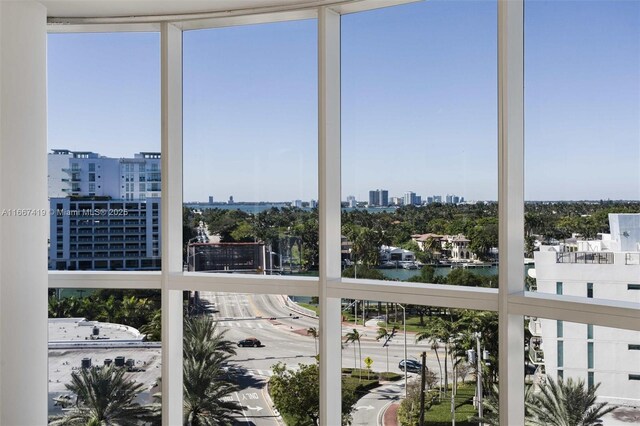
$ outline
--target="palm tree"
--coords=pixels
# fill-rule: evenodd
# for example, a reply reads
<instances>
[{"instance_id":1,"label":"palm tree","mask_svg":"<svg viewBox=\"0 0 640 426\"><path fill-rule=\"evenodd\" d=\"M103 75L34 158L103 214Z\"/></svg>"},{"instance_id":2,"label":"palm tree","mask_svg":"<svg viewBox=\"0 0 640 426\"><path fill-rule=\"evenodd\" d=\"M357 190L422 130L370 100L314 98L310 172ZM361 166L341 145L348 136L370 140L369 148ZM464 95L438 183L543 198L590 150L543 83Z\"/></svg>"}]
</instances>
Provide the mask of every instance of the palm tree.
<instances>
[{"instance_id":1,"label":"palm tree","mask_svg":"<svg viewBox=\"0 0 640 426\"><path fill-rule=\"evenodd\" d=\"M487 395L483 400L484 414L482 418L476 417L472 417L470 420L474 422L482 423L489 426L500 426L499 420L499 389L497 385L493 384L491 388L491 394ZM525 421L524 426L532 426L533 416L531 408L535 403L534 385L526 385L524 398L525 406Z\"/></svg>"},{"instance_id":2,"label":"palm tree","mask_svg":"<svg viewBox=\"0 0 640 426\"><path fill-rule=\"evenodd\" d=\"M316 356L318 356L317 337L318 339L319 334L318 333L318 329L315 327L311 327L307 329L307 335L313 336L315 345Z\"/></svg>"},{"instance_id":3,"label":"palm tree","mask_svg":"<svg viewBox=\"0 0 640 426\"><path fill-rule=\"evenodd\" d=\"M427 254L429 259L432 260L436 259L435 254L441 250L441 243L439 238L429 237L423 244L423 251ZM439 262L434 262L437 263Z\"/></svg>"},{"instance_id":4,"label":"palm tree","mask_svg":"<svg viewBox=\"0 0 640 426\"><path fill-rule=\"evenodd\" d=\"M211 316L199 316L201 317L185 318L184 326L183 345L184 356L199 359L213 361L223 361L236 354L233 343L225 338L226 330L219 331L217 326L218 324Z\"/></svg>"},{"instance_id":5,"label":"palm tree","mask_svg":"<svg viewBox=\"0 0 640 426\"><path fill-rule=\"evenodd\" d=\"M600 383L595 386L586 387L583 379L575 381L570 377L565 381L560 377L556 383L551 377L546 377L546 383L540 386L540 392L535 395L535 402L530 408L533 415L532 426L593 426L601 424L598 420L606 414L616 409L616 406L610 406L605 402L596 403L596 392L599 387Z\"/></svg>"},{"instance_id":6,"label":"palm tree","mask_svg":"<svg viewBox=\"0 0 640 426\"><path fill-rule=\"evenodd\" d=\"M360 340L361 336L359 332L354 328L352 332L346 334L346 338L345 343L356 342L358 343L359 356L360 360L359 377L361 380L362 365ZM354 369L356 364L355 358L356 356L355 346L354 344Z\"/></svg>"},{"instance_id":7,"label":"palm tree","mask_svg":"<svg viewBox=\"0 0 640 426\"><path fill-rule=\"evenodd\" d=\"M150 321L140 327L140 332L146 335L146 339L150 341L161 341L161 310L156 310Z\"/></svg>"},{"instance_id":8,"label":"palm tree","mask_svg":"<svg viewBox=\"0 0 640 426\"><path fill-rule=\"evenodd\" d=\"M223 374L220 363L209 363L190 357L184 359L183 368L183 389L184 401L183 422L185 426L229 426L236 423L236 415L241 413L241 407L236 401L225 398L236 390L235 386L222 378Z\"/></svg>"},{"instance_id":9,"label":"palm tree","mask_svg":"<svg viewBox=\"0 0 640 426\"><path fill-rule=\"evenodd\" d=\"M440 363L438 353L437 354L438 341L444 342L445 355L444 358L444 388L446 394L448 387L448 359L450 352L450 346L452 338L458 335L461 323L456 319L455 322L452 314L449 319L447 319L440 317L430 317L426 326L426 330L417 334L416 337L416 342L424 340L430 341L438 359L439 364Z\"/></svg>"},{"instance_id":10,"label":"palm tree","mask_svg":"<svg viewBox=\"0 0 640 426\"><path fill-rule=\"evenodd\" d=\"M236 353L232 342L225 338L226 331L218 331L217 324L211 316L185 318L183 342L183 360L184 424L188 426L218 426L234 424L236 414L241 414L241 406L235 401L228 401L225 397L235 391L236 387L224 378L223 366L230 357Z\"/></svg>"},{"instance_id":11,"label":"palm tree","mask_svg":"<svg viewBox=\"0 0 640 426\"><path fill-rule=\"evenodd\" d=\"M159 409L154 405L142 405L132 402L141 391L144 384L135 382L124 376L126 370L113 366L108 367L83 369L78 372L73 372L71 376L71 383L66 385L67 389L77 395L76 406L64 415L52 419L51 426L70 426L103 425L124 426L135 425L145 421L156 425L159 421Z\"/></svg>"},{"instance_id":12,"label":"palm tree","mask_svg":"<svg viewBox=\"0 0 640 426\"><path fill-rule=\"evenodd\" d=\"M376 340L387 339L388 339L393 336L396 330L396 329L395 325L390 333L386 328L382 327L378 328L378 330ZM386 344L386 371L389 372L389 346L390 345Z\"/></svg>"}]
</instances>

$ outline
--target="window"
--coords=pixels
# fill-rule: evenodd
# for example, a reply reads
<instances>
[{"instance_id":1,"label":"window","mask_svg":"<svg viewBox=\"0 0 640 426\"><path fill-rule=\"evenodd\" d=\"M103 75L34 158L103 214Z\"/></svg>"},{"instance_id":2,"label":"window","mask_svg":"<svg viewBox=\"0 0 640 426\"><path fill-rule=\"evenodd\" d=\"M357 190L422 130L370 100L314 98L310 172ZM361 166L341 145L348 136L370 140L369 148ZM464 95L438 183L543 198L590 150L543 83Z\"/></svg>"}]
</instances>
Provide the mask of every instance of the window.
<instances>
[{"instance_id":1,"label":"window","mask_svg":"<svg viewBox=\"0 0 640 426\"><path fill-rule=\"evenodd\" d=\"M342 204L342 257L345 277L486 287L497 287L498 227L496 158L497 154L496 53L497 3L492 1L474 2L421 2L342 16L341 38L342 70L341 90ZM449 48L443 49L441 40L449 40Z\"/></svg>"},{"instance_id":2,"label":"window","mask_svg":"<svg viewBox=\"0 0 640 426\"><path fill-rule=\"evenodd\" d=\"M593 298L593 283L587 283L587 297L589 298Z\"/></svg>"},{"instance_id":3,"label":"window","mask_svg":"<svg viewBox=\"0 0 640 426\"><path fill-rule=\"evenodd\" d=\"M529 344L529 361L536 366L544 364L545 372L555 380L555 373L565 379L581 380L589 387L598 386L597 395L605 403L626 405L622 402L627 398L634 400L638 398L637 388L627 380L629 372L635 372L633 366L638 364L638 353L629 349L635 345L639 348L640 331L563 321L563 339L558 338L553 331L554 324L561 321L542 318L536 318L537 327L528 326L532 334Z\"/></svg>"},{"instance_id":4,"label":"window","mask_svg":"<svg viewBox=\"0 0 640 426\"><path fill-rule=\"evenodd\" d=\"M629 289L627 290L640 290L640 284L628 284L627 288Z\"/></svg>"},{"instance_id":5,"label":"window","mask_svg":"<svg viewBox=\"0 0 640 426\"><path fill-rule=\"evenodd\" d=\"M564 365L564 342L562 341L557 341L557 367L561 369Z\"/></svg>"},{"instance_id":6,"label":"window","mask_svg":"<svg viewBox=\"0 0 640 426\"><path fill-rule=\"evenodd\" d=\"M93 371L99 374L106 366L128 372L123 376L126 381L132 380L139 385L137 401L148 409L154 393L158 393L157 381L160 377L161 355L160 341L161 297L159 290L131 290L64 288L49 288L49 310L48 333L49 339L48 362L48 396L58 401L49 405L49 415L62 415L75 404L74 394L68 391L66 387L73 375L79 375L81 371L99 367ZM101 270L107 268L106 261L95 261L94 269ZM143 374L147 371L154 371L153 375ZM112 345L102 345L107 339ZM143 340L150 343L142 345Z\"/></svg>"},{"instance_id":7,"label":"window","mask_svg":"<svg viewBox=\"0 0 640 426\"><path fill-rule=\"evenodd\" d=\"M640 344L629 344L628 347L629 350L640 350Z\"/></svg>"},{"instance_id":8,"label":"window","mask_svg":"<svg viewBox=\"0 0 640 426\"><path fill-rule=\"evenodd\" d=\"M483 285L495 287L498 279L492 277L497 265L485 265L502 261L496 248L497 224L497 198L508 187L506 178L501 178L501 192L494 186L498 179L498 165L494 160L507 152L497 152L495 129L513 128L506 110L497 115L496 99L508 109L522 101L507 91L501 99L496 96L496 87L505 81L497 81L496 28L504 29L504 22L496 23L496 2L427 2L376 11L346 15L342 19L342 142L343 207L353 217L351 223L366 229L373 213L364 213L367 203L376 211L375 223L387 227L380 234L386 245L402 249L388 255L401 257L390 260L397 269L372 268L383 274L396 273L404 279L428 269L416 261L408 260L405 250L426 255L423 259L434 263L434 273L425 278L425 285L394 282L373 284L365 279L366 267L380 262L380 250L362 251L362 258L357 246L361 241L346 235L341 248L343 267L349 270L343 280L333 276L321 304L349 297L356 302L343 313L350 321L355 321L355 308L362 322L362 312L380 314L386 307L378 308L375 301L367 301L384 290L388 299L416 302L417 306L406 305L410 324L418 329L420 308L429 309L430 316L443 317L461 306L474 309L500 309L501 313L515 316L562 313L563 321L552 317L540 327L541 346L536 350L534 345L529 345L537 355L542 351L544 371L551 376L587 378L587 383L593 387L596 370L598 380L610 385L600 387L600 395L609 395L623 379L630 379L629 371L617 372L616 380L611 380L597 369L605 357L597 351L616 343L616 356L624 357L629 354L628 347L640 341L637 335L626 338L616 337L606 344L593 345L593 371L588 371L587 339L593 340L613 336L601 324L612 324L630 328L621 332L632 332L638 327L631 322L623 323L622 319L629 317L629 310L618 308L615 304L597 305L597 299L588 303L578 301L562 302L560 297L550 297L552 303L542 303L545 299L536 293L508 292L499 303L497 289L468 288ZM308 20L300 22L283 22L202 30L185 30L184 35L184 177L169 168L164 177L169 182L183 182L184 202L188 207L184 222L202 238L226 232L225 225L231 223L232 238L249 240L258 236L254 229L262 225L260 237L265 241L272 240L272 246L263 245L262 260L270 259L270 268L265 265L260 272L264 273L271 269L272 277L231 275L227 273L197 274L180 274L170 269L169 280L172 288L195 287L223 300L231 289L240 297L239 303L231 302L233 321L242 324L228 334L248 338L260 327L252 329L245 324L270 324L270 320L251 318L255 308L250 305L258 299L257 289L265 288L264 292L275 294L303 292L310 298L319 286L318 270L322 271L329 263L314 245L307 242L324 238L339 237L337 228L331 227L342 219L334 210L328 214L329 227L322 226L322 216L313 211L318 199L321 207L334 198L336 191L318 191L316 164L335 173L338 167L329 159L317 155L318 128L314 128L320 114L315 110L318 76L315 71L326 63L316 64L317 27L323 21ZM78 217L75 225L62 215L54 219L63 221L65 229L73 227L76 232L73 242L77 250L77 257L59 261L52 259L52 265L69 270L105 270L159 269L159 242L165 235L159 234L167 228L159 226L160 216L167 218L165 210L161 212L158 198L147 210L145 198L136 199L135 183L149 181L149 195L160 195L159 161L159 153L149 155L147 151L159 151L157 146L141 147L139 154L152 166L145 167L158 173L148 173L149 179L136 178L136 168L123 165L115 174L123 177L112 184L107 183L107 165L99 168L105 179L100 181L105 192L114 187L122 191L111 201L115 204L126 198L131 220L137 220L141 229L148 223L152 242L124 240L130 235L123 231L129 228L121 224L122 235L111 235L112 218L97 218L103 223L96 223L94 217ZM602 225L601 211L594 215L590 202L581 203L571 199L566 203L550 201L532 202L533 194L527 201L526 237L532 251L538 234L543 236L541 243L564 244L567 251L553 253L553 265L574 267L583 263L598 267L615 267L618 256L583 255L573 244L569 230L582 229L583 221L589 226L591 219ZM598 297L609 298L607 286L598 281L596 276L570 273L566 276L545 275L538 259L534 259L536 272L525 275L537 280L538 288L550 294L585 297L585 281L592 281ZM193 265L194 270L218 271L206 253L200 249L205 243L191 241L192 253L185 249L185 266ZM535 26L535 20L542 15L534 10L527 18L532 17L534 26L525 26L535 37L527 37L527 49L533 45L533 55L540 46L555 46L558 34L548 43L534 38L546 34L544 26ZM106 278L97 273L96 278L115 288L125 282L155 282L157 274L129 274L124 279ZM527 115L527 125L532 124L534 134L527 132L528 149L545 145L538 140L548 115L537 120L535 116ZM558 167L552 169L558 185L543 184L538 188L560 189L569 181L580 182L581 173L571 173ZM265 360L242 360L251 368L247 373L254 385L265 380L261 378L269 374ZM284 190L288 191L278 201L288 204L288 211L279 207L279 215L270 215L271 207L259 202L266 199L259 195ZM618 290L624 290L624 285L634 281L635 265L626 264L630 277L624 277L616 273L604 274L606 283L613 282ZM134 139L142 144L147 138L157 145L160 126L147 126L147 120L137 120L144 123ZM129 99L124 105L137 105L136 111L146 111L149 116L159 117L159 102L148 102L143 99ZM79 163L77 170L83 182L91 154L85 153L90 147L70 147L80 155L72 161ZM132 166L140 163L136 152L112 153L104 150L114 148L103 142L95 152L110 158L131 157ZM201 215L212 214L202 211L212 206L221 211L232 209L234 213L225 213L224 219L243 216L245 220L225 221L212 217L200 224ZM344 356L349 369L358 364L359 355L353 355L354 344L350 343L342 353L338 347L328 357ZM53 130L58 142L73 140L61 132L65 127L55 123L65 111L50 108ZM544 208L557 211L558 218L535 226L527 222ZM443 286L435 290L428 283L445 279L436 273L459 275L459 281L446 283L460 285L454 288ZM572 122L566 128L558 130L554 125L549 128L548 138L557 138L558 134L573 135L576 127L582 133L582 128ZM89 86L94 88L107 87L102 94L107 94L121 78L94 81ZM147 46L156 46L151 51L156 52L150 62L157 68L157 34L135 33L129 37L152 36ZM571 318L588 318L580 309L599 314L593 316L594 325L570 323ZM267 213L241 214L241 207L252 201ZM505 172L518 174L518 162L510 159L499 164ZM241 155L224 155L225 150L241 146L257 146L257 152L239 150ZM501 336L498 340L505 347L522 344L517 336ZM374 370L386 363L380 343L379 353L371 355ZM409 350L415 358L420 354L420 349L431 350L424 342L410 343ZM299 210L310 214L292 226L287 214ZM456 240L436 241L434 237L418 239L429 233L437 235L464 236ZM364 180L368 169L384 172L376 174L381 182L373 184ZM637 116L632 105L624 115L624 107L615 115L625 122L629 116ZM445 371L440 374L440 367L430 355L427 360L431 371L437 371L444 381ZM218 176L219 163L232 162L243 159L227 168L232 171ZM56 86L54 77L49 82L54 95L68 89L64 84ZM521 241L524 235L519 231L512 235L506 235L503 241ZM467 199L469 192L478 188L490 194ZM284 318L291 328L311 321ZM327 124L321 112L321 123L327 128L337 132L338 121ZM439 182L456 187L450 191L430 188ZM308 346L302 353L312 355L310 336L300 336ZM282 340L274 339L274 347L285 348L289 339L281 336ZM238 250L224 256L236 263L226 262L226 266L240 264L236 261ZM461 148L454 153L438 151L440 145ZM55 43L51 43L52 54L57 58L64 54ZM624 47L629 57L638 57L633 45ZM476 248L484 253L488 259L472 259ZM390 351L398 356L404 356L397 346L397 337ZM427 308L420 304L435 298L438 305ZM609 365L632 365L621 357ZM399 176L402 181L399 190L389 185ZM115 259L97 258L106 251L116 255ZM236 102L238 114L226 110L232 101ZM134 258L148 246L150 257ZM298 306L313 305L313 300L297 300ZM66 280L71 274L51 275L55 280ZM533 157L527 159L527 168L538 162L534 152ZM563 62L554 60L554 71L562 70ZM148 78L154 89L158 93L158 79ZM441 216L422 215L423 211L437 212L436 204ZM372 329L383 321L369 317ZM321 335L329 345L339 346L330 337ZM421 46L429 46L431 55L422 55ZM425 15L433 27L421 28ZM273 73L260 73L260 68L272 66ZM74 34L59 34L50 38L78 37ZM95 95L88 108L83 108L83 113L96 106ZM548 179L541 173L526 173L539 179ZM115 41L107 44L112 47L121 45L118 34ZM81 210L78 205L70 206L64 205L68 211ZM108 35L81 35L96 40ZM527 70L536 83L536 68ZM634 84L628 84L627 93L636 93ZM592 177L586 172L589 184L584 186L594 188ZM337 247L328 249L329 256L338 254ZM445 53L438 38L447 39ZM316 263L304 261L308 255L318 259ZM136 56L138 66L148 56ZM483 151L474 156L471 151L481 146ZM165 343L171 347L180 343L170 339ZM482 279L471 280L469 273L480 275ZM444 349L441 345L436 354L444 358ZM425 145L433 150L426 154L420 150ZM335 380L330 368L325 379ZM252 392L235 398L254 398ZM180 224L173 223L170 229L179 231ZM437 67L424 58L436 58ZM501 205L512 203L508 198L500 200ZM559 83L551 93L566 87ZM431 168L439 170L440 176L433 176ZM528 104L527 114L537 111ZM387 212L382 204L394 204ZM512 69L502 64L501 73ZM625 296L631 298L637 294L626 291ZM536 56L528 59L527 64L535 63ZM409 83L403 91L402 77ZM172 318L178 318L180 313L174 309ZM527 93L526 100L535 95L535 91ZM451 262L445 268L437 261ZM303 335L305 326L294 331ZM557 262L557 254L568 263ZM70 169L68 164L53 170ZM581 160L598 157L592 153ZM166 204L173 206L181 200L174 200ZM552 224L550 231L544 229L544 224ZM310 358L301 360L306 364L314 362ZM226 309L214 302L214 309ZM130 61L110 61L127 65ZM594 167L598 174L606 168ZM602 132L608 136L613 137L615 132ZM638 25L625 25L625 28L638 28ZM76 68L82 61L71 61ZM58 234L50 241L62 240ZM500 7L507 7L509 2L501 2ZM580 75L569 72L577 81ZM71 84L81 80L70 77ZM173 366L181 367L177 361L171 361ZM521 44L514 49L523 53ZM450 161L442 161L447 155L451 155ZM448 165L444 167L433 162L443 162ZM152 232L152 224L156 224L157 232ZM79 250L85 243L91 248ZM391 371L399 365L391 362ZM92 140L85 135L78 140ZM186 237L183 247L190 247ZM476 354L478 359L485 359L483 354ZM628 12L629 20L637 15ZM85 189L68 184L68 188ZM536 187L526 184L527 191ZM371 342L362 348L379 344ZM346 225L341 234L348 234ZM552 10L544 16L553 17ZM466 75L461 75L458 70L465 70ZM206 82L216 82L207 88ZM586 144L585 149L589 150L593 145ZM95 204L85 202L91 209ZM629 208L636 208L632 200ZM414 36L427 33L423 38ZM628 155L633 159L635 150ZM108 237L115 240L98 240ZM482 164L472 165L473 160ZM624 40L636 40L633 36ZM215 259L223 258L216 253ZM471 168L479 173L470 173ZM148 128L156 129L145 133ZM119 140L112 136L109 140ZM253 241L233 241L241 243ZM286 276L300 274L306 276Z\"/></svg>"},{"instance_id":9,"label":"window","mask_svg":"<svg viewBox=\"0 0 640 426\"><path fill-rule=\"evenodd\" d=\"M64 244L73 236L89 237L82 245L69 245L69 251L57 251L55 244L49 248L50 268L73 270L91 270L112 271L125 268L133 270L133 261L126 265L123 251L103 249L122 238L122 228L108 226L109 220L146 218L137 208L138 204L147 202L136 197L133 180L133 160L143 152L159 151L160 141L159 46L160 42L159 33L127 33L73 34L49 34L48 39L48 96L49 104L48 141L52 150L48 156L50 205L59 207L53 214L66 226L52 228L50 238ZM152 237L144 227L135 230L135 235L143 241ZM122 208L121 199L135 201L132 209ZM101 165L100 186L96 188L96 164ZM151 257L151 252L140 251L135 255L139 259ZM77 115L82 114L83 126L77 126ZM155 262L149 269L159 269L159 263ZM70 195L74 196L80 203L71 202ZM57 151L61 147L67 148L62 154Z\"/></svg>"},{"instance_id":10,"label":"window","mask_svg":"<svg viewBox=\"0 0 640 426\"><path fill-rule=\"evenodd\" d=\"M300 275L317 276L319 262L317 197L317 20L305 20L193 31L184 34L184 187L185 223L189 223L183 239L186 244L184 263L189 271L204 272L246 273L260 275ZM224 195L224 202L208 205L211 192ZM219 158L214 167L210 164L212 158ZM214 66L216 73L209 72Z\"/></svg>"}]
</instances>

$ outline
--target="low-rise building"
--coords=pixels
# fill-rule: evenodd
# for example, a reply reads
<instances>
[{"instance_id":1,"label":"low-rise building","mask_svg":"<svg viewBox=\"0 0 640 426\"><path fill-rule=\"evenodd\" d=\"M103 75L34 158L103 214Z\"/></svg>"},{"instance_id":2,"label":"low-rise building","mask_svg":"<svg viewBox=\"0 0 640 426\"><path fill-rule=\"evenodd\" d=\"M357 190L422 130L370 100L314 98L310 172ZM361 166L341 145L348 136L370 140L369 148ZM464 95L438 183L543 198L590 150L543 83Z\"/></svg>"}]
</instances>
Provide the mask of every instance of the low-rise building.
<instances>
[{"instance_id":1,"label":"low-rise building","mask_svg":"<svg viewBox=\"0 0 640 426\"><path fill-rule=\"evenodd\" d=\"M380 261L383 262L395 261L406 262L411 262L415 261L415 253L412 251L404 249L398 247L388 246L383 245L380 249Z\"/></svg>"},{"instance_id":2,"label":"low-rise building","mask_svg":"<svg viewBox=\"0 0 640 426\"><path fill-rule=\"evenodd\" d=\"M617 405L640 406L640 332L594 326L589 324L569 323L554 319L533 318L530 323L533 339L530 345L531 361L544 366L546 373L552 377L575 378L582 379L589 385L601 384L597 392L600 399ZM581 297L640 303L640 214L609 214L611 234L603 234L599 240L578 240L575 245L541 246L540 251L535 253L535 271L529 274L536 278L538 292Z\"/></svg>"}]
</instances>

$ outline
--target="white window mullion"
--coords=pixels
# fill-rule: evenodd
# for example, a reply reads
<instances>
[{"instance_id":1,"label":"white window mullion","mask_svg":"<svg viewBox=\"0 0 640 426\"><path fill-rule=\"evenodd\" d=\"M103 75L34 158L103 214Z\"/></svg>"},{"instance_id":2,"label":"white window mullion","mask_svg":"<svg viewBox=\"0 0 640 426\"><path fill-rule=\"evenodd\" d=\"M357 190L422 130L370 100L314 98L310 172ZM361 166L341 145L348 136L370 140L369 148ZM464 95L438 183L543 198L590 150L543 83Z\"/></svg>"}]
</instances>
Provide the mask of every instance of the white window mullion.
<instances>
[{"instance_id":1,"label":"white window mullion","mask_svg":"<svg viewBox=\"0 0 640 426\"><path fill-rule=\"evenodd\" d=\"M162 283L162 424L166 426L182 424L183 402L182 339L183 328L182 291L169 289L171 276L182 272L182 167L183 163L182 154L182 31L172 24L164 23L161 26L161 63L162 143L161 147L162 181L161 211Z\"/></svg>"},{"instance_id":2,"label":"white window mullion","mask_svg":"<svg viewBox=\"0 0 640 426\"><path fill-rule=\"evenodd\" d=\"M340 249L341 206L340 201L341 184L340 173L340 27L340 15L327 7L320 7L319 11L318 28L318 54L319 124L318 128L319 144L318 158L319 186L319 238L320 268L319 272L320 334L320 423L324 426L341 425L341 345L340 298L328 297L328 283L341 280Z\"/></svg>"},{"instance_id":3,"label":"white window mullion","mask_svg":"<svg viewBox=\"0 0 640 426\"><path fill-rule=\"evenodd\" d=\"M524 424L524 377L523 370L524 348L524 331L522 315L509 314L510 295L522 295L524 291L524 168L523 67L524 63L523 56L524 25L523 18L523 0L498 1L498 57L499 183L499 346L500 399L499 404L500 424L509 425Z\"/></svg>"}]
</instances>

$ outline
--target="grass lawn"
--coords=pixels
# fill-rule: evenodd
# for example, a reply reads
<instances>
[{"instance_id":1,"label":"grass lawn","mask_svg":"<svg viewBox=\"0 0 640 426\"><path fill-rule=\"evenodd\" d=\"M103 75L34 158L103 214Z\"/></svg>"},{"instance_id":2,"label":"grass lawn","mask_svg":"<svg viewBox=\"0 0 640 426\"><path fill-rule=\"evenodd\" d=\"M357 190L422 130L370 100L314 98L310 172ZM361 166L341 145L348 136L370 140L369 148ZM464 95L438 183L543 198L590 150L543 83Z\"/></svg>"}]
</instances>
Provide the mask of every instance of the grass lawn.
<instances>
[{"instance_id":1,"label":"grass lawn","mask_svg":"<svg viewBox=\"0 0 640 426\"><path fill-rule=\"evenodd\" d=\"M475 389L473 384L467 385L459 385L457 393L455 397L455 417L457 426L466 426L477 425L477 423L469 422L468 418L477 414L473 406L473 400ZM442 402L438 404L434 404L425 414L425 424L431 426L446 426L451 425L451 410L450 395L448 394Z\"/></svg>"},{"instance_id":2,"label":"grass lawn","mask_svg":"<svg viewBox=\"0 0 640 426\"><path fill-rule=\"evenodd\" d=\"M317 316L319 313L319 307L320 306L316 305L305 303L296 302L298 305L304 308L314 311L316 314Z\"/></svg>"},{"instance_id":3,"label":"grass lawn","mask_svg":"<svg viewBox=\"0 0 640 426\"><path fill-rule=\"evenodd\" d=\"M418 316L414 316L416 317L411 317L407 318L407 328L406 326L408 332L420 332L425 330L423 326L420 326L420 321ZM399 331L403 330L402 319L400 316L398 323L391 321L387 323L381 320L378 325L380 327L384 327L390 329L395 325ZM393 318L390 314L390 319L393 320ZM425 321L426 323L426 316Z\"/></svg>"}]
</instances>

